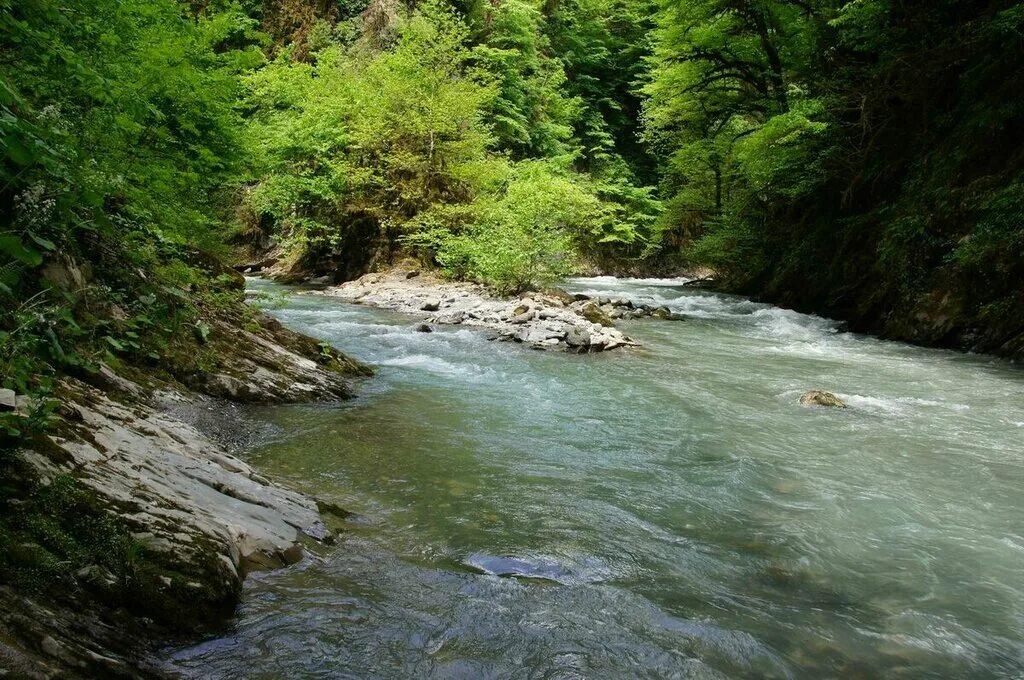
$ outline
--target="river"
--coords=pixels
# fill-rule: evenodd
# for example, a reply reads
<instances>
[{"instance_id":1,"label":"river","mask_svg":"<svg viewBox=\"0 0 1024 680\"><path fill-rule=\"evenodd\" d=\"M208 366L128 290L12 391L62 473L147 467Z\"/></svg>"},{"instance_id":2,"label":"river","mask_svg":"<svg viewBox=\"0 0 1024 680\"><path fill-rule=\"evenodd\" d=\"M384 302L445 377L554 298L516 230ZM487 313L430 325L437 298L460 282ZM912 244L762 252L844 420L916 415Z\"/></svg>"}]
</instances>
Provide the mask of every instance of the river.
<instances>
[{"instance_id":1,"label":"river","mask_svg":"<svg viewBox=\"0 0 1024 680\"><path fill-rule=\"evenodd\" d=\"M326 340L380 370L349 404L258 408L252 416L273 423L276 435L245 457L268 475L351 510L336 547L322 548L291 569L253 575L232 625L189 647L167 650L169 668L195 678L609 678L1022 677L1024 663L1024 373L1004 360L910 346L842 332L832 321L685 287L679 281L600 278L572 280L570 290L662 303L687 316L685 321L643 320L619 324L645 347L580 357L488 341L486 332L451 326L420 334L409 316L293 292L262 281L252 285L281 295L270 311L289 326ZM847 410L800 407L798 397L807 389L831 389L850 404Z\"/></svg>"}]
</instances>

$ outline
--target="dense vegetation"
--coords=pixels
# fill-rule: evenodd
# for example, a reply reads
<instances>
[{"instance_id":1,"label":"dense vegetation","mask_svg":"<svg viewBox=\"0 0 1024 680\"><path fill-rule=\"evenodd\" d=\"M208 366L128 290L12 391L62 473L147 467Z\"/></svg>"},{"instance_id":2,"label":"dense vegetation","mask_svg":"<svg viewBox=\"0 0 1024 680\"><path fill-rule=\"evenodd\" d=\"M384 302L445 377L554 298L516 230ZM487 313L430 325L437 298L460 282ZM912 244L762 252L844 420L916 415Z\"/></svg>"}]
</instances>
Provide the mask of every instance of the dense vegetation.
<instances>
[{"instance_id":1,"label":"dense vegetation","mask_svg":"<svg viewBox=\"0 0 1024 680\"><path fill-rule=\"evenodd\" d=\"M669 204L666 224L685 233L690 259L712 265L732 287L853 321L856 326L925 342L953 343L1018 354L1023 347L1024 192L1021 183L1024 80L1019 68L1024 51L1024 5L1018 2L754 0L691 0L665 3L659 12L652 69L646 86L646 133L663 164L662 185Z\"/></svg>"},{"instance_id":2,"label":"dense vegetation","mask_svg":"<svg viewBox=\"0 0 1024 680\"><path fill-rule=\"evenodd\" d=\"M603 66L609 66L618 37L602 7L566 4L550 24L539 4L518 1L454 7L441 3L421 3L414 11L386 1L372 3L360 15L332 26L324 20L312 25L300 52L294 44L279 51L271 62L248 77L247 127L254 177L242 203L244 234L260 243L271 229L292 262L345 277L362 273L371 259L404 247L438 262L455 276L481 278L507 291L548 282L577 270L580 259L635 258L650 252L656 241L655 221L660 209L651 189L639 186L628 159L642 161L641 156L619 154L615 140L635 128L622 118L619 102L595 91L600 59L569 42L579 23L594 32L595 48L607 43ZM555 55L554 41L566 41L566 59ZM624 68L617 76L624 81L634 75Z\"/></svg>"}]
</instances>

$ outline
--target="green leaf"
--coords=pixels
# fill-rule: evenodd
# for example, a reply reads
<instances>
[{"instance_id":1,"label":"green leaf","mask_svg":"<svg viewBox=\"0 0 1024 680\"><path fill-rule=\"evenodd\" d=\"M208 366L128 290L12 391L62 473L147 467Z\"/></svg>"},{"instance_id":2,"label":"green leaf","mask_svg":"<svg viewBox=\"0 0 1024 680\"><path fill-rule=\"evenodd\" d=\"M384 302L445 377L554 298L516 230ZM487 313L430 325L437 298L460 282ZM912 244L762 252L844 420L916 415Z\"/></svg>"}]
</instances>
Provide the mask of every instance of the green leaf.
<instances>
[{"instance_id":1,"label":"green leaf","mask_svg":"<svg viewBox=\"0 0 1024 680\"><path fill-rule=\"evenodd\" d=\"M28 234L33 241L43 248L48 251L52 251L56 250L57 246L54 242L37 235L29 231Z\"/></svg>"},{"instance_id":2,"label":"green leaf","mask_svg":"<svg viewBox=\"0 0 1024 680\"><path fill-rule=\"evenodd\" d=\"M18 236L11 234L4 234L0 236L0 252L24 264L35 267L42 263L43 259L42 255L37 251L25 245Z\"/></svg>"},{"instance_id":3,"label":"green leaf","mask_svg":"<svg viewBox=\"0 0 1024 680\"><path fill-rule=\"evenodd\" d=\"M26 166L34 162L35 158L34 154L19 140L10 138L7 142L7 157L17 165Z\"/></svg>"}]
</instances>

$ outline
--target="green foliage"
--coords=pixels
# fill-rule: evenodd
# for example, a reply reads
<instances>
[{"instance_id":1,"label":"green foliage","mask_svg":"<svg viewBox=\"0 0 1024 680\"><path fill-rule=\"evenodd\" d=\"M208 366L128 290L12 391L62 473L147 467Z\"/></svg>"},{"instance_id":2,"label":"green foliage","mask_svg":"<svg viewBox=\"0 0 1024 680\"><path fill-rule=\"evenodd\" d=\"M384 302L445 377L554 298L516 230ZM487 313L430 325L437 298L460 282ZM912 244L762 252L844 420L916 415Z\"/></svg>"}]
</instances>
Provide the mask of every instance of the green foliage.
<instances>
[{"instance_id":1,"label":"green foliage","mask_svg":"<svg viewBox=\"0 0 1024 680\"><path fill-rule=\"evenodd\" d=\"M471 206L471 213L460 216L468 222L458 232L438 231L421 234L420 239L427 237L437 243L437 259L452 276L475 278L494 285L501 293L517 292L536 286L546 285L575 272L578 266L576 241L601 214L602 206L598 198L567 173L558 171L548 162L522 162L513 169L502 191L481 197Z\"/></svg>"},{"instance_id":2,"label":"green foliage","mask_svg":"<svg viewBox=\"0 0 1024 680\"><path fill-rule=\"evenodd\" d=\"M401 25L401 39L393 50L369 56L332 46L317 54L315 65L292 61L286 54L251 78L252 102L259 109L251 122L250 135L260 146L263 175L246 199L253 216L272 218L290 245L343 247L348 223L361 216L372 216L385 230L399 227L406 219L434 203L462 200L486 170L486 151L492 140L482 122L481 107L492 96L489 90L466 76L463 69L469 53L462 45L466 29L448 13L436 9L430 16L419 12Z\"/></svg>"},{"instance_id":3,"label":"green foliage","mask_svg":"<svg viewBox=\"0 0 1024 680\"><path fill-rule=\"evenodd\" d=\"M655 221L661 206L649 189L636 187L622 162L610 163L600 175L588 176L569 169L579 152L572 135L581 100L560 93L566 79L560 62L549 55L541 6L516 0L471 10L469 23L441 4L427 4L371 37L365 35L347 45L331 40L307 62L285 53L250 77L250 138L257 156L259 181L247 190L245 201L249 229L256 231L273 222L285 247L302 254L327 253L335 260L358 258L369 248L403 242L425 250L454 275L478 277L506 290L533 285L574 272L582 256L592 258L615 254L637 257L656 248ZM570 220L559 210L558 218L536 223L537 206L551 204L556 196L577 207L584 196L589 207Z\"/></svg>"},{"instance_id":4,"label":"green foliage","mask_svg":"<svg viewBox=\"0 0 1024 680\"><path fill-rule=\"evenodd\" d=\"M221 250L224 188L242 168L241 119L235 107L241 92L241 73L262 63L262 37L254 31L255 21L234 9L193 16L186 5L170 0L24 0L0 0L0 31L4 36L4 58L0 66L0 355L0 384L32 398L32 414L2 414L0 424L9 436L24 435L44 422L44 398L57 374L93 371L98 361L156 360L193 307L185 288L204 278L190 263L197 249ZM187 282L169 275L176 268L190 272Z\"/></svg>"},{"instance_id":5,"label":"green foliage","mask_svg":"<svg viewBox=\"0 0 1024 680\"><path fill-rule=\"evenodd\" d=\"M622 176L624 165L631 183L636 176L647 182L654 179L653 158L639 138L641 99L636 83L644 77L646 59L651 49L649 36L653 30L656 4L653 0L565 0L549 5L549 13L543 30L549 38L551 53L558 55L566 73L565 92L580 101L582 105L573 123L575 135L581 148L580 167L602 178L608 175Z\"/></svg>"},{"instance_id":6,"label":"green foliage","mask_svg":"<svg viewBox=\"0 0 1024 680\"><path fill-rule=\"evenodd\" d=\"M473 61L479 70L478 76L495 87L497 93L487 105L486 118L495 135L497 144L510 152L514 158L554 157L577 153L576 144L572 138L574 124L581 113L581 100L564 94L566 78L561 60L551 56L549 40L543 32L544 20L540 2L533 0L506 0L499 3L481 3L474 6L475 11L471 19L479 34L479 42L472 50Z\"/></svg>"},{"instance_id":7,"label":"green foliage","mask_svg":"<svg viewBox=\"0 0 1024 680\"><path fill-rule=\"evenodd\" d=\"M881 318L893 328L909 318L926 318L929 298L955 297L964 311L956 321L958 334L976 333L978 327L994 329L981 345L999 344L1023 329L1001 301L1022 293L1020 132L1024 119L1019 64L1024 48L1020 39L1024 18L1019 2L894 2L879 0L834 3L815 0L690 0L661 3L645 92L645 134L663 156L662 187L668 203L662 226L671 241L684 240L690 260L713 266L736 288L766 293L788 303L878 326ZM905 324L893 332L914 337Z\"/></svg>"}]
</instances>

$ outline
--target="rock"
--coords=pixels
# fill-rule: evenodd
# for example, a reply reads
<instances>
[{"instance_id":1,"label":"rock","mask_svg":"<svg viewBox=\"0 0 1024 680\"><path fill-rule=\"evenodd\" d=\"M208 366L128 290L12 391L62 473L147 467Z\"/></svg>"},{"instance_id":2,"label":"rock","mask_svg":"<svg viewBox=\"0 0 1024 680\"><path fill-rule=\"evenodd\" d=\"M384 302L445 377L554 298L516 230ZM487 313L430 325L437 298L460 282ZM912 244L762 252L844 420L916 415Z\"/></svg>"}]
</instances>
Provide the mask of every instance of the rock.
<instances>
[{"instance_id":1,"label":"rock","mask_svg":"<svg viewBox=\"0 0 1024 680\"><path fill-rule=\"evenodd\" d=\"M650 316L660 319L664 319L666 320L672 318L672 313L670 309L666 306L662 306L654 309L650 311Z\"/></svg>"},{"instance_id":2,"label":"rock","mask_svg":"<svg viewBox=\"0 0 1024 680\"><path fill-rule=\"evenodd\" d=\"M47 444L25 452L25 460L43 480L73 472L79 485L94 495L100 505L116 512L138 542L158 554L163 574L180 573L203 583L205 600L197 601L191 595L177 604L182 608L222 607L225 598L234 598L247 570L253 567L276 567L292 563L302 553L297 543L300 528L314 527L320 519L315 502L297 493L258 481L259 476L243 461L235 457L193 427L133 398L116 397L73 379L64 380L61 389L64 400L73 404L81 420L64 422ZM105 577L91 570L81 573L80 578Z\"/></svg>"},{"instance_id":3,"label":"rock","mask_svg":"<svg viewBox=\"0 0 1024 680\"><path fill-rule=\"evenodd\" d=\"M534 319L536 315L534 311L527 308L526 312L515 315L508 319L508 323L519 325L524 324Z\"/></svg>"},{"instance_id":4,"label":"rock","mask_svg":"<svg viewBox=\"0 0 1024 680\"><path fill-rule=\"evenodd\" d=\"M421 304L420 310L425 311L435 311L439 310L440 306L440 300L436 298L430 298L426 300Z\"/></svg>"},{"instance_id":5,"label":"rock","mask_svg":"<svg viewBox=\"0 0 1024 680\"><path fill-rule=\"evenodd\" d=\"M259 272L266 268L271 267L277 263L279 258L271 256L262 260L235 265L233 268L237 271L245 273L252 273Z\"/></svg>"},{"instance_id":6,"label":"rock","mask_svg":"<svg viewBox=\"0 0 1024 680\"><path fill-rule=\"evenodd\" d=\"M405 276L407 280L412 279L420 275L420 270L416 269L418 270L412 270L408 272L407 272Z\"/></svg>"},{"instance_id":7,"label":"rock","mask_svg":"<svg viewBox=\"0 0 1024 680\"><path fill-rule=\"evenodd\" d=\"M531 308L529 304L521 304L516 307L512 312L512 316L514 317L523 315L529 312Z\"/></svg>"},{"instance_id":8,"label":"rock","mask_svg":"<svg viewBox=\"0 0 1024 680\"><path fill-rule=\"evenodd\" d=\"M439 316L436 318L437 323L453 325L458 325L462 323L465 317L465 312L459 310L455 310Z\"/></svg>"},{"instance_id":9,"label":"rock","mask_svg":"<svg viewBox=\"0 0 1024 680\"><path fill-rule=\"evenodd\" d=\"M807 392L800 397L799 404L806 406L819 406L841 408L847 408L847 404L834 394L830 392L819 390L812 390Z\"/></svg>"},{"instance_id":10,"label":"rock","mask_svg":"<svg viewBox=\"0 0 1024 680\"><path fill-rule=\"evenodd\" d=\"M554 299L566 305L567 305L573 302L578 298L561 288L554 287L543 290L544 295Z\"/></svg>"},{"instance_id":11,"label":"rock","mask_svg":"<svg viewBox=\"0 0 1024 680\"><path fill-rule=\"evenodd\" d=\"M323 522L318 520L311 525L302 529L302 532L306 535L320 542L327 544L333 543L334 537Z\"/></svg>"},{"instance_id":12,"label":"rock","mask_svg":"<svg viewBox=\"0 0 1024 680\"><path fill-rule=\"evenodd\" d=\"M16 393L12 390L8 389L0 389L0 411L5 411L9 412L17 410L18 406Z\"/></svg>"},{"instance_id":13,"label":"rock","mask_svg":"<svg viewBox=\"0 0 1024 680\"><path fill-rule=\"evenodd\" d=\"M16 398L16 412L23 417L30 417L40 403L40 400L34 400L27 395L18 395Z\"/></svg>"},{"instance_id":14,"label":"rock","mask_svg":"<svg viewBox=\"0 0 1024 680\"><path fill-rule=\"evenodd\" d=\"M610 327L614 325L612 319L603 311L599 305L593 302L588 302L580 307L577 313L584 318L592 323Z\"/></svg>"},{"instance_id":15,"label":"rock","mask_svg":"<svg viewBox=\"0 0 1024 680\"><path fill-rule=\"evenodd\" d=\"M339 519L345 520L351 517L353 513L347 510L335 502L318 497L315 501L319 512L323 515L330 515Z\"/></svg>"},{"instance_id":16,"label":"rock","mask_svg":"<svg viewBox=\"0 0 1024 680\"><path fill-rule=\"evenodd\" d=\"M416 332L427 333L432 333L433 329L429 325L425 323L420 323L416 328Z\"/></svg>"},{"instance_id":17,"label":"rock","mask_svg":"<svg viewBox=\"0 0 1024 680\"><path fill-rule=\"evenodd\" d=\"M74 259L65 255L60 255L45 264L41 272L43 279L59 289L70 291L78 291L85 287L93 276L89 263L80 264Z\"/></svg>"},{"instance_id":18,"label":"rock","mask_svg":"<svg viewBox=\"0 0 1024 680\"><path fill-rule=\"evenodd\" d=\"M305 281L306 285L319 286L325 286L330 285L333 281L332 277L328 275L323 276L311 278Z\"/></svg>"},{"instance_id":19,"label":"rock","mask_svg":"<svg viewBox=\"0 0 1024 680\"><path fill-rule=\"evenodd\" d=\"M234 376L221 373L210 373L206 377L203 387L207 394L236 401L246 402L259 400L259 393L253 386Z\"/></svg>"},{"instance_id":20,"label":"rock","mask_svg":"<svg viewBox=\"0 0 1024 680\"><path fill-rule=\"evenodd\" d=\"M587 347L590 343L590 330L584 326L581 325L577 326L572 326L567 332L565 340L566 344L572 347Z\"/></svg>"}]
</instances>

